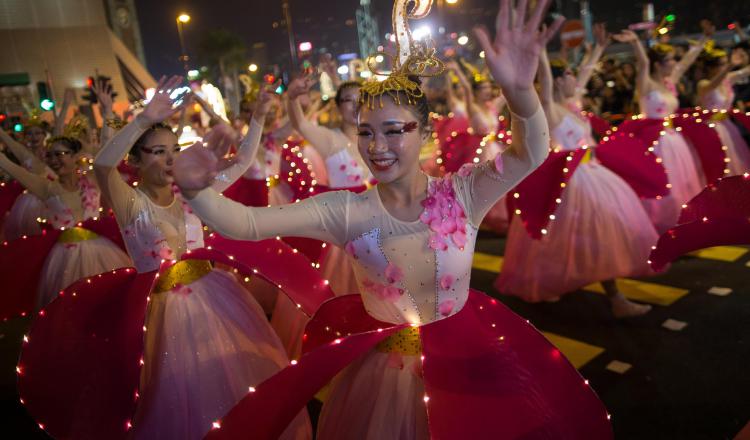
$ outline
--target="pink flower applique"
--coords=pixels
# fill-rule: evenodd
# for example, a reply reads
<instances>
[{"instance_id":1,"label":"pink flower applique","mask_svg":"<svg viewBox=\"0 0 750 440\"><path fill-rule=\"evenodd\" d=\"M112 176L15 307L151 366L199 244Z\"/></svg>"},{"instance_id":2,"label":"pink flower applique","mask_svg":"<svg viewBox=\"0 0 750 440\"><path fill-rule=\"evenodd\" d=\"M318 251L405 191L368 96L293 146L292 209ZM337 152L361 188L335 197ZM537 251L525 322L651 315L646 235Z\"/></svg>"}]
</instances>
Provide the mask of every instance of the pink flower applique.
<instances>
[{"instance_id":1,"label":"pink flower applique","mask_svg":"<svg viewBox=\"0 0 750 440\"><path fill-rule=\"evenodd\" d=\"M340 165L339 169L342 171L346 170L347 166L346 164L341 164L343 165Z\"/></svg>"},{"instance_id":2,"label":"pink flower applique","mask_svg":"<svg viewBox=\"0 0 750 440\"><path fill-rule=\"evenodd\" d=\"M399 300L404 293L404 290L392 285L386 285L367 279L365 279L362 284L365 291L384 301L391 302L395 302Z\"/></svg>"},{"instance_id":3,"label":"pink flower applique","mask_svg":"<svg viewBox=\"0 0 750 440\"><path fill-rule=\"evenodd\" d=\"M441 289L445 290L449 290L452 286L455 280L453 276L449 274L445 274L440 278L439 282Z\"/></svg>"},{"instance_id":4,"label":"pink flower applique","mask_svg":"<svg viewBox=\"0 0 750 440\"><path fill-rule=\"evenodd\" d=\"M450 315L453 311L456 305L456 301L452 299L447 299L439 304L438 306L438 310L441 316L446 317Z\"/></svg>"},{"instance_id":5,"label":"pink flower applique","mask_svg":"<svg viewBox=\"0 0 750 440\"><path fill-rule=\"evenodd\" d=\"M177 283L170 293L172 293L180 295L187 296L192 293L192 289L190 287Z\"/></svg>"},{"instance_id":6,"label":"pink flower applique","mask_svg":"<svg viewBox=\"0 0 750 440\"><path fill-rule=\"evenodd\" d=\"M162 247L158 252L159 256L163 259L169 259L173 258L173 252L170 248L166 247Z\"/></svg>"},{"instance_id":7,"label":"pink flower applique","mask_svg":"<svg viewBox=\"0 0 750 440\"><path fill-rule=\"evenodd\" d=\"M387 281L391 284L397 283L403 279L404 275L402 269L392 263L388 263L388 264L385 270L385 274Z\"/></svg>"},{"instance_id":8,"label":"pink flower applique","mask_svg":"<svg viewBox=\"0 0 750 440\"><path fill-rule=\"evenodd\" d=\"M400 353L392 352L388 354L387 367L402 370L404 367L403 357Z\"/></svg>"},{"instance_id":9,"label":"pink flower applique","mask_svg":"<svg viewBox=\"0 0 750 440\"><path fill-rule=\"evenodd\" d=\"M466 229L467 219L463 208L457 200L450 175L443 179L431 181L428 187L428 196L422 203L424 210L419 219L430 228L430 237L429 244L432 249L446 251L450 242L462 250L466 243Z\"/></svg>"}]
</instances>

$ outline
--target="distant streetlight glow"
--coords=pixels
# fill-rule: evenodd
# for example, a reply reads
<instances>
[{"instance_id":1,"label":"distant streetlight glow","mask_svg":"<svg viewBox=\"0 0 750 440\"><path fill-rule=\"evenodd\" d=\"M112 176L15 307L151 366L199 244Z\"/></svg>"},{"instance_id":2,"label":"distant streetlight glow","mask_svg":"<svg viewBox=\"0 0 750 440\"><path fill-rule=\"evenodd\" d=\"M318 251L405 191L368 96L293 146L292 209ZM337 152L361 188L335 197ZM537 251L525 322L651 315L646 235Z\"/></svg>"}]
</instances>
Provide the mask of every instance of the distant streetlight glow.
<instances>
[{"instance_id":1,"label":"distant streetlight glow","mask_svg":"<svg viewBox=\"0 0 750 440\"><path fill-rule=\"evenodd\" d=\"M448 4L452 4L450 5L458 3L458 0L446 0L447 5Z\"/></svg>"},{"instance_id":2,"label":"distant streetlight glow","mask_svg":"<svg viewBox=\"0 0 750 440\"><path fill-rule=\"evenodd\" d=\"M307 52L311 50L312 50L312 43L308 42L303 42L299 44L299 48L300 52Z\"/></svg>"},{"instance_id":3,"label":"distant streetlight glow","mask_svg":"<svg viewBox=\"0 0 750 440\"><path fill-rule=\"evenodd\" d=\"M342 75L348 74L349 72L349 67L345 65L341 65L337 70L338 73Z\"/></svg>"},{"instance_id":4,"label":"distant streetlight glow","mask_svg":"<svg viewBox=\"0 0 750 440\"><path fill-rule=\"evenodd\" d=\"M178 21L182 23L188 23L191 19L191 18L188 14L184 13L181 13L177 18Z\"/></svg>"},{"instance_id":5,"label":"distant streetlight glow","mask_svg":"<svg viewBox=\"0 0 750 440\"><path fill-rule=\"evenodd\" d=\"M485 51L481 51L479 55L481 59L482 58L485 58Z\"/></svg>"},{"instance_id":6,"label":"distant streetlight glow","mask_svg":"<svg viewBox=\"0 0 750 440\"><path fill-rule=\"evenodd\" d=\"M463 45L462 46L467 44L469 40L468 36L467 36L463 35L465 36L460 36L457 41L459 45Z\"/></svg>"},{"instance_id":7,"label":"distant streetlight glow","mask_svg":"<svg viewBox=\"0 0 750 440\"><path fill-rule=\"evenodd\" d=\"M431 36L431 29L427 26L422 26L414 31L412 35L414 39L420 40L428 37Z\"/></svg>"},{"instance_id":8,"label":"distant streetlight glow","mask_svg":"<svg viewBox=\"0 0 750 440\"><path fill-rule=\"evenodd\" d=\"M258 65L253 63L248 66L248 70L251 72L257 72L258 70Z\"/></svg>"}]
</instances>

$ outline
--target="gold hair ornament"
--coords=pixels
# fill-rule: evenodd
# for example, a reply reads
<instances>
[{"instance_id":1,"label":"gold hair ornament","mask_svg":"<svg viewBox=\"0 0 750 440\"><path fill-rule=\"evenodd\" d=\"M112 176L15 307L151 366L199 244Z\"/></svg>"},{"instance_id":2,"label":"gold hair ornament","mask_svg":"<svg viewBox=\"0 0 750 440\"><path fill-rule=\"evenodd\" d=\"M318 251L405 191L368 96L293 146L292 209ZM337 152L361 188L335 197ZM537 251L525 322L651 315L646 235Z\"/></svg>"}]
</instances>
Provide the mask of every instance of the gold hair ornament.
<instances>
[{"instance_id":1,"label":"gold hair ornament","mask_svg":"<svg viewBox=\"0 0 750 440\"><path fill-rule=\"evenodd\" d=\"M426 78L441 75L445 70L445 65L436 55L436 50L428 39L424 41L414 41L409 24L410 18L415 20L425 18L430 12L434 0L395 0L392 15L392 26L394 31L397 55L393 56L384 52L378 52L369 56L366 62L368 68L376 77L364 83L361 88L360 103L367 105L370 109L374 108L376 98L382 108L382 97L387 94L400 106L403 93L406 97L407 103L412 105L425 95L418 83L412 80L411 76ZM391 60L392 69L390 73L379 70L377 66L377 60L378 56ZM413 3L413 8L409 12L407 8L408 3ZM386 76L385 80L379 81L376 76Z\"/></svg>"}]
</instances>

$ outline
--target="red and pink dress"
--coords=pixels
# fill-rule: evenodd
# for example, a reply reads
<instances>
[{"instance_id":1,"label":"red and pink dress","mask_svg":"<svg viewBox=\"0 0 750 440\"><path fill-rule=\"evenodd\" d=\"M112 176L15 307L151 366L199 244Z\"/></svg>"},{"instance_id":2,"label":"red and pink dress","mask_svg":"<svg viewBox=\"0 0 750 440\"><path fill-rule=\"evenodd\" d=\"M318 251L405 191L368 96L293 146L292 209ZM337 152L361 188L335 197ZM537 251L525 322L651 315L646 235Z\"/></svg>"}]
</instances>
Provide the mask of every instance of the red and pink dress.
<instances>
[{"instance_id":1,"label":"red and pink dress","mask_svg":"<svg viewBox=\"0 0 750 440\"><path fill-rule=\"evenodd\" d=\"M248 434L260 439L274 439L314 394L333 379L318 425L318 438L418 439L431 438L492 438L496 439L587 438L607 439L612 437L607 412L588 385L560 353L526 321L510 312L500 302L469 288L473 253L479 223L495 202L533 166L512 154L504 154L503 164L487 162L444 179L429 178L423 213L414 221L395 217L385 208L377 186L359 195L348 191L329 192L294 204L262 209L245 207L229 201L208 188L189 201L195 212L222 234L237 239L256 240L277 235L297 235L323 240L346 249L351 259L361 294L338 297L322 304L307 327L302 358L253 389L217 426L207 438L236 438ZM546 122L540 109L528 122L517 121L518 139L526 139L531 163L541 162L547 150Z\"/></svg>"},{"instance_id":2,"label":"red and pink dress","mask_svg":"<svg viewBox=\"0 0 750 440\"><path fill-rule=\"evenodd\" d=\"M626 181L595 158L597 143L592 139L590 122L569 112L551 132L555 150L543 166L512 192L511 200L516 213L511 224L504 256L504 265L494 286L502 293L517 296L529 302L535 302L553 299L592 283L622 277L641 276L653 273L647 263L648 255L658 236L637 194ZM530 203L551 198L546 206L536 207ZM621 148L630 147L624 143Z\"/></svg>"}]
</instances>

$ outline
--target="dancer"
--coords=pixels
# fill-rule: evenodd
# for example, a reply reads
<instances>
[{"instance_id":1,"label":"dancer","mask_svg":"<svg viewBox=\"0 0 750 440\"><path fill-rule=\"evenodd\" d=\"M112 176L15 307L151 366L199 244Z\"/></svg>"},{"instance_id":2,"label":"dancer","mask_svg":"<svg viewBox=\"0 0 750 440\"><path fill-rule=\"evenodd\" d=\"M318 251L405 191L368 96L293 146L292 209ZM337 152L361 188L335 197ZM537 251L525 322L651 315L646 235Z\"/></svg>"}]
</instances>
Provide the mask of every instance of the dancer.
<instances>
[{"instance_id":1,"label":"dancer","mask_svg":"<svg viewBox=\"0 0 750 440\"><path fill-rule=\"evenodd\" d=\"M495 285L501 293L518 296L529 302L556 301L562 294L574 291L591 283L601 282L610 301L613 315L619 319L645 314L652 307L631 302L618 290L614 279L618 277L647 275L652 273L647 263L647 257L658 236L636 194L623 179L605 167L594 156L597 143L593 140L591 124L581 113L571 110L568 105L577 95L578 84L571 69L560 63L551 66L546 51L542 51L539 75L541 90L541 101L550 126L555 151L569 152L584 149L586 155L576 168L571 161L566 165L572 175L565 185L547 233L539 239L533 239L526 229L527 222L518 214L512 221L505 253L505 263ZM534 197L534 195L515 193L514 197ZM555 191L555 188L539 188L539 192ZM551 172L540 168L537 172ZM558 184L554 179L550 179L553 185Z\"/></svg>"},{"instance_id":2,"label":"dancer","mask_svg":"<svg viewBox=\"0 0 750 440\"><path fill-rule=\"evenodd\" d=\"M101 215L100 194L95 182L88 175L81 173L78 162L82 148L82 143L70 135L51 138L45 155L46 164L58 179L50 180L47 173L41 175L33 173L11 161L4 154L0 154L0 166L26 188L30 194L43 202L43 209L39 219L44 219L52 228L63 231L49 252L39 275L36 308L40 309L56 298L60 291L79 279L131 265L130 259L118 246L108 239L77 225L89 219L95 219ZM15 252L41 252L43 248L21 250L24 244L15 244L20 247ZM37 163L36 169L47 169ZM2 252L14 252L4 248ZM22 261L24 255L17 255Z\"/></svg>"},{"instance_id":3,"label":"dancer","mask_svg":"<svg viewBox=\"0 0 750 440\"><path fill-rule=\"evenodd\" d=\"M548 1L539 1L527 21L525 0L513 11L508 0L502 0L494 42L483 29L477 33L496 81L504 88L513 117L515 143L503 155L444 179L429 178L418 169L419 148L429 136L429 110L417 76L438 75L443 64L432 56L435 52L411 39L407 18L423 18L429 11L431 2L417 2L408 14L406 0L398 0L394 6L394 34L398 36L396 53L388 80L368 82L361 90L358 149L379 184L360 195L343 190L316 196L292 205L267 208L249 208L230 202L208 187L216 170L209 156L199 148L178 158L174 176L196 213L221 233L236 239L257 240L281 234L314 237L346 248L352 259L361 294L335 298L322 306L307 328L306 354L296 363L257 387L210 433L209 438L231 438L251 432L258 438L274 438L311 396L343 368L334 381L318 425L319 439L358 438L381 439L562 437L607 439L612 435L605 410L569 363L525 322L496 301L469 289L472 257L479 222L501 196L543 161L548 151L547 126L533 84L539 53L560 25L559 19L546 31L538 31ZM265 421L259 430L249 431L260 420ZM511 11L516 13L513 26L510 22Z\"/></svg>"},{"instance_id":4,"label":"dancer","mask_svg":"<svg viewBox=\"0 0 750 440\"><path fill-rule=\"evenodd\" d=\"M33 114L25 125L24 137L26 141L26 145L19 143L3 130L0 130L0 139L18 160L22 166L32 173L38 175L44 175L48 178L54 180L58 176L44 164L45 145L48 135L46 124L37 115ZM5 240L11 241L26 236L40 235L41 229L37 219L44 216L44 202L34 195L27 191L16 198L3 224L3 235Z\"/></svg>"},{"instance_id":5,"label":"dancer","mask_svg":"<svg viewBox=\"0 0 750 440\"><path fill-rule=\"evenodd\" d=\"M704 178L696 155L688 144L684 136L670 127L663 127L664 120L677 110L678 103L675 85L700 54L702 44L692 46L679 62L675 61L673 47L666 45L658 44L646 51L635 33L629 30L625 30L613 36L617 41L630 44L635 53L637 64L636 89L641 110L647 118L643 125L653 121L656 133L654 149L668 173L671 195L658 199L651 199L642 201L658 231L662 232L672 226L677 219L682 204L698 193L703 186ZM643 140L650 144L653 140L646 136ZM627 122L620 130L628 131Z\"/></svg>"},{"instance_id":6,"label":"dancer","mask_svg":"<svg viewBox=\"0 0 750 440\"><path fill-rule=\"evenodd\" d=\"M97 156L93 165L103 193L111 205L138 274L134 279L127 269L92 282L107 282L100 299L90 295L68 293L58 308L50 309L31 331L32 344L24 348L19 368L27 373L18 387L33 416L55 436L70 437L116 438L127 428L133 438L199 439L251 388L290 363L260 306L231 273L213 267L211 261L181 258L204 245L203 226L173 191L173 167L180 150L175 133L163 123L179 110L184 97L169 97L182 81L181 77L161 78L154 96L142 113L116 134ZM221 174L216 177L213 187L220 192L244 173L256 154L262 132L263 120L270 101L266 92L234 160L223 159L234 139L232 130L220 123L193 149L203 149L225 164ZM130 335L116 353L89 336L55 339L78 328L72 323L58 320L64 314L115 339ZM59 374L75 382L83 371L93 371L79 400L55 403L60 386L49 386ZM311 434L306 414L301 413L281 438L306 440ZM116 167L127 153L131 164L139 170L139 185L135 189L123 180ZM76 363L89 358L91 349L101 354L104 363L117 359L116 371L100 372L97 366ZM127 388L136 360L126 356L135 353L141 358L140 383L135 390ZM113 308L122 316L111 322L101 322ZM61 353L39 346L40 342L68 348ZM111 404L96 400L110 396ZM143 332L128 333L134 326ZM60 413L69 415L69 420L60 417ZM125 415L133 420L117 419Z\"/></svg>"},{"instance_id":7,"label":"dancer","mask_svg":"<svg viewBox=\"0 0 750 440\"><path fill-rule=\"evenodd\" d=\"M714 47L710 43L703 54L704 79L698 83L698 94L700 105L705 109L715 111L710 119L714 124L722 143L727 149L727 156L730 161L727 166L731 175L740 175L750 170L750 149L738 129L730 119L735 95L733 87L738 81L750 77L750 65L737 70L731 70L742 65L742 59L738 52L733 53L731 63L727 58L726 51Z\"/></svg>"}]
</instances>

